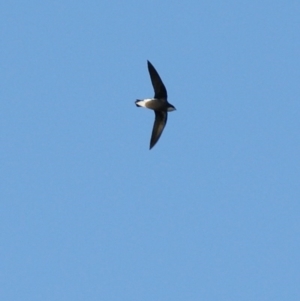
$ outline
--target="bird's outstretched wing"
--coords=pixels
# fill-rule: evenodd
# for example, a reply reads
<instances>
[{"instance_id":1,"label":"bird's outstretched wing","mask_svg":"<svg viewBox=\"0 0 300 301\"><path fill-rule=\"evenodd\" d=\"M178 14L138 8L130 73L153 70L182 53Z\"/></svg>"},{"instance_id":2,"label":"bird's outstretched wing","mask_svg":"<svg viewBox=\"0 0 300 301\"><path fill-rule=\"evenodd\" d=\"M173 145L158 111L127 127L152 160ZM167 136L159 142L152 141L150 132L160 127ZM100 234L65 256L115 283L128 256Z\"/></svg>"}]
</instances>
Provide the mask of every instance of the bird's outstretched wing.
<instances>
[{"instance_id":1,"label":"bird's outstretched wing","mask_svg":"<svg viewBox=\"0 0 300 301\"><path fill-rule=\"evenodd\" d=\"M155 119L153 127L151 139L150 144L150 149L156 144L160 137L167 122L167 112L163 111L155 111Z\"/></svg>"},{"instance_id":2,"label":"bird's outstretched wing","mask_svg":"<svg viewBox=\"0 0 300 301\"><path fill-rule=\"evenodd\" d=\"M152 83L154 90L155 93L154 98L161 99L167 99L167 91L158 73L152 64L148 61L148 68Z\"/></svg>"}]
</instances>

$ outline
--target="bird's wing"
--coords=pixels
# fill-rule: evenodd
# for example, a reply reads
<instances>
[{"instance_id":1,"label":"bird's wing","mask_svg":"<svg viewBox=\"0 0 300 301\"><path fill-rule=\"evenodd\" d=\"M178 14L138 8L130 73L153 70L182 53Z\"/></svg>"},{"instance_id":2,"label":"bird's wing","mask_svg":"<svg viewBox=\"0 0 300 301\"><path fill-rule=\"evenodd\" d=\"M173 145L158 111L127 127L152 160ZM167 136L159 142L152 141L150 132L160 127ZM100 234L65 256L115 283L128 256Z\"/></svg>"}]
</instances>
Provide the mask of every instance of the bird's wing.
<instances>
[{"instance_id":1,"label":"bird's wing","mask_svg":"<svg viewBox=\"0 0 300 301\"><path fill-rule=\"evenodd\" d=\"M152 83L154 90L155 93L154 98L163 99L167 99L167 91L158 73L152 64L148 61L148 68Z\"/></svg>"},{"instance_id":2,"label":"bird's wing","mask_svg":"<svg viewBox=\"0 0 300 301\"><path fill-rule=\"evenodd\" d=\"M165 111L155 111L155 119L153 127L151 139L150 144L150 149L156 144L160 137L167 122L167 112Z\"/></svg>"}]
</instances>

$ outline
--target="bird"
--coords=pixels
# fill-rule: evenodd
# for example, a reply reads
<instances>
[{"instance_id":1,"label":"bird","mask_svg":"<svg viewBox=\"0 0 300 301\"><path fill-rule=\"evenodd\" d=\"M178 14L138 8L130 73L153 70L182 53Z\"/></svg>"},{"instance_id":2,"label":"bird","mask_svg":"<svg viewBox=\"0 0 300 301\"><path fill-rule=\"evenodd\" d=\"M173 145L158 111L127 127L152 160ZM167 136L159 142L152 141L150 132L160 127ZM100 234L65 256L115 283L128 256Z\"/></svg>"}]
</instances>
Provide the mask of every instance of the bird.
<instances>
[{"instance_id":1,"label":"bird","mask_svg":"<svg viewBox=\"0 0 300 301\"><path fill-rule=\"evenodd\" d=\"M155 118L151 137L150 144L150 150L152 149L159 139L162 133L167 122L168 113L177 109L174 106L168 102L167 98L167 91L165 86L158 73L152 64L147 59L147 65L151 80L154 90L154 97L146 99L136 99L135 103L137 107L143 107L154 110Z\"/></svg>"}]
</instances>

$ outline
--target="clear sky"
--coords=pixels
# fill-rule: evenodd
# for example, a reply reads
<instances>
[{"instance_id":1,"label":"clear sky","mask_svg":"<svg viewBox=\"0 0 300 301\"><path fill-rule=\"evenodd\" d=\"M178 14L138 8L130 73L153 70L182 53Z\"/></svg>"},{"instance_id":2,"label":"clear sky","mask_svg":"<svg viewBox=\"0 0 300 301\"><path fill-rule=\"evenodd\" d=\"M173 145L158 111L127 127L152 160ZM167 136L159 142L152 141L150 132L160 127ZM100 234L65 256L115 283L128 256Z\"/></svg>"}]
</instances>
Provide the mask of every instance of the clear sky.
<instances>
[{"instance_id":1,"label":"clear sky","mask_svg":"<svg viewBox=\"0 0 300 301\"><path fill-rule=\"evenodd\" d=\"M0 299L4 301L182 301L271 301L300 301L300 34L300 1L285 0L217 1L210 0L172 1L109 0L96 1L3 1L0 5L1 44L0 51L0 281ZM161 138L153 149L148 151L154 116L153 112L133 105L136 98L148 98L154 95L147 68L147 59L156 67L167 88L170 102L178 109L169 114L168 123Z\"/></svg>"}]
</instances>

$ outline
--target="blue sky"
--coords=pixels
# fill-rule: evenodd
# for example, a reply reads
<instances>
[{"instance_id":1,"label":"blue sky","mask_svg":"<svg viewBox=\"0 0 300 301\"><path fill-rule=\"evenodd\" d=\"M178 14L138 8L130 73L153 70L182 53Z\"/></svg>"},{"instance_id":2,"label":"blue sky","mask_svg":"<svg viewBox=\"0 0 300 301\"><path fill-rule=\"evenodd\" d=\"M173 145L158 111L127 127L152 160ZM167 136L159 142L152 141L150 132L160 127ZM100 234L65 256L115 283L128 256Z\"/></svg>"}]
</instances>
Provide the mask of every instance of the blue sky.
<instances>
[{"instance_id":1,"label":"blue sky","mask_svg":"<svg viewBox=\"0 0 300 301\"><path fill-rule=\"evenodd\" d=\"M135 1L59 1L3 1L0 6L1 41L0 54L0 123L1 160L0 179L0 299L7 301L97 300L178 301L300 300L300 159L300 81L300 5L299 1ZM153 92L146 64L147 59L151 61L161 76L168 90L169 100L178 110L169 114L167 127L157 145L149 152L149 144L154 116L152 111L134 106L135 99L153 97Z\"/></svg>"}]
</instances>

